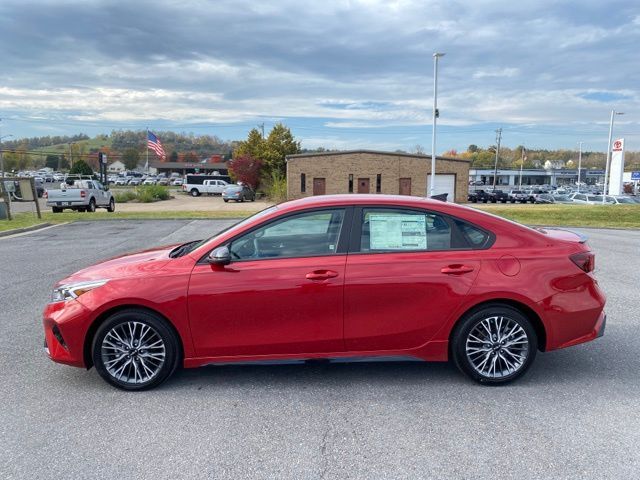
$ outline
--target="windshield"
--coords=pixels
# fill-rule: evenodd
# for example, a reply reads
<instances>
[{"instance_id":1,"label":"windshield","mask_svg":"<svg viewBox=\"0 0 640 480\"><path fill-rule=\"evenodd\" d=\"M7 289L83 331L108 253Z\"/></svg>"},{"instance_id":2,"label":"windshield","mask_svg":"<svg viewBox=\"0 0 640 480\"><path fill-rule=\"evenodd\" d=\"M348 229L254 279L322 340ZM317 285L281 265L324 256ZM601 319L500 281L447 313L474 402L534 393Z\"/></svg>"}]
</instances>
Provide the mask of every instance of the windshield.
<instances>
[{"instance_id":1,"label":"windshield","mask_svg":"<svg viewBox=\"0 0 640 480\"><path fill-rule=\"evenodd\" d=\"M214 235L206 239L187 243L177 247L171 253L175 253L172 258L186 254L198 248L208 242L225 233L243 228L246 224L271 213L277 209L277 206L272 206L258 212L251 216L218 232Z\"/></svg>"}]
</instances>

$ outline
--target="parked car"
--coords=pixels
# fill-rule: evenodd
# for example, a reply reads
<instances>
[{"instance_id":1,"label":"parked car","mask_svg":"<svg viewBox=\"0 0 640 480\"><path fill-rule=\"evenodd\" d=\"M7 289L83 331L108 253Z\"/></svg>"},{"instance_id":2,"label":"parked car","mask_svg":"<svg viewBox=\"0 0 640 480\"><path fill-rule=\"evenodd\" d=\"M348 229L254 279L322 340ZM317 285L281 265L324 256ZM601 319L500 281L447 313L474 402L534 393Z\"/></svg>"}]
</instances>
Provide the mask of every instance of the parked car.
<instances>
[{"instance_id":1,"label":"parked car","mask_svg":"<svg viewBox=\"0 0 640 480\"><path fill-rule=\"evenodd\" d=\"M570 196L572 202L578 204L591 204L602 203L602 198L601 196L582 193L575 193Z\"/></svg>"},{"instance_id":2,"label":"parked car","mask_svg":"<svg viewBox=\"0 0 640 480\"><path fill-rule=\"evenodd\" d=\"M223 192L230 184L223 180L215 179L207 179L209 180L204 180L202 184L183 184L183 191L188 191L190 195L196 197L202 194L212 195L217 194L223 194Z\"/></svg>"},{"instance_id":3,"label":"parked car","mask_svg":"<svg viewBox=\"0 0 640 480\"><path fill-rule=\"evenodd\" d=\"M152 176L148 176L147 179L146 177L142 183L144 185L155 185L156 183L156 178Z\"/></svg>"},{"instance_id":4,"label":"parked car","mask_svg":"<svg viewBox=\"0 0 640 480\"><path fill-rule=\"evenodd\" d=\"M532 203L536 203L536 199L538 195L543 194L547 193L546 192L538 188L534 189L531 189L524 191L528 198L527 201Z\"/></svg>"},{"instance_id":5,"label":"parked car","mask_svg":"<svg viewBox=\"0 0 640 480\"><path fill-rule=\"evenodd\" d=\"M468 201L474 203L482 202L483 203L487 203L489 200L489 194L484 190L475 190L477 191L469 192L468 195Z\"/></svg>"},{"instance_id":6,"label":"parked car","mask_svg":"<svg viewBox=\"0 0 640 480\"><path fill-rule=\"evenodd\" d=\"M230 200L234 200L237 202L251 201L255 201L256 195L254 191L247 185L237 185L229 185L224 189L222 193L222 197L225 203Z\"/></svg>"},{"instance_id":7,"label":"parked car","mask_svg":"<svg viewBox=\"0 0 640 480\"><path fill-rule=\"evenodd\" d=\"M563 203L568 204L573 203L571 198L570 195L564 194L557 194L557 193L552 195L553 197L554 203Z\"/></svg>"},{"instance_id":8,"label":"parked car","mask_svg":"<svg viewBox=\"0 0 640 480\"><path fill-rule=\"evenodd\" d=\"M541 193L543 194L538 194L535 199L535 203L538 204L548 204L555 203L553 195L548 193Z\"/></svg>"},{"instance_id":9,"label":"parked car","mask_svg":"<svg viewBox=\"0 0 640 480\"><path fill-rule=\"evenodd\" d=\"M524 191L520 190L511 190L508 195L508 198L511 203L519 202L522 203L526 203L528 199L528 196Z\"/></svg>"},{"instance_id":10,"label":"parked car","mask_svg":"<svg viewBox=\"0 0 640 480\"><path fill-rule=\"evenodd\" d=\"M157 182L158 185L167 186L169 185L169 179L165 177L161 177Z\"/></svg>"},{"instance_id":11,"label":"parked car","mask_svg":"<svg viewBox=\"0 0 640 480\"><path fill-rule=\"evenodd\" d=\"M171 183L171 185L176 186L182 186L183 184L183 179L181 178L174 178Z\"/></svg>"},{"instance_id":12,"label":"parked car","mask_svg":"<svg viewBox=\"0 0 640 480\"><path fill-rule=\"evenodd\" d=\"M488 192L489 200L490 202L495 203L499 202L504 203L508 203L506 202L510 199L507 193L501 190L492 190Z\"/></svg>"},{"instance_id":13,"label":"parked car","mask_svg":"<svg viewBox=\"0 0 640 480\"><path fill-rule=\"evenodd\" d=\"M538 351L546 352L597 339L605 331L605 297L593 275L595 256L582 235L559 229L533 229L460 205L419 198L364 194L316 196L272 206L209 239L158 248L124 256L86 268L58 282L43 313L46 352L55 362L96 370L108 383L126 390L145 390L161 384L180 366L189 367L232 362L390 357L432 361L452 360L461 371L482 384L502 384L520 378L532 364Z\"/></svg>"},{"instance_id":14,"label":"parked car","mask_svg":"<svg viewBox=\"0 0 640 480\"><path fill-rule=\"evenodd\" d=\"M139 177L132 177L129 181L129 183L128 184L132 186L137 186L141 184L142 183L142 179Z\"/></svg>"},{"instance_id":15,"label":"parked car","mask_svg":"<svg viewBox=\"0 0 640 480\"><path fill-rule=\"evenodd\" d=\"M59 189L49 189L45 190L46 206L52 208L53 213L59 213L66 209L76 210L82 212L93 212L98 208L105 208L110 212L115 212L115 199L109 190L98 181L87 179L75 179L69 177L61 184Z\"/></svg>"},{"instance_id":16,"label":"parked car","mask_svg":"<svg viewBox=\"0 0 640 480\"><path fill-rule=\"evenodd\" d=\"M115 185L120 186L124 186L128 184L130 179L127 177L119 177L114 181Z\"/></svg>"}]
</instances>

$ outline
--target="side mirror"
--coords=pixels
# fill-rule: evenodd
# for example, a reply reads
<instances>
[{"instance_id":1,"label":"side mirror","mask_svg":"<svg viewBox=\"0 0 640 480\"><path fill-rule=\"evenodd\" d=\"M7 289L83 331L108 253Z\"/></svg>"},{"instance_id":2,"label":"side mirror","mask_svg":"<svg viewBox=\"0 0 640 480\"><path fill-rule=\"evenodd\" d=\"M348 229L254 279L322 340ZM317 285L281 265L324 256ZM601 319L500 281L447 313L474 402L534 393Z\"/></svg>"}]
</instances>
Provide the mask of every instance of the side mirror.
<instances>
[{"instance_id":1,"label":"side mirror","mask_svg":"<svg viewBox=\"0 0 640 480\"><path fill-rule=\"evenodd\" d=\"M211 251L207 258L208 263L212 265L219 265L223 266L231 263L231 255L228 246L221 246Z\"/></svg>"}]
</instances>

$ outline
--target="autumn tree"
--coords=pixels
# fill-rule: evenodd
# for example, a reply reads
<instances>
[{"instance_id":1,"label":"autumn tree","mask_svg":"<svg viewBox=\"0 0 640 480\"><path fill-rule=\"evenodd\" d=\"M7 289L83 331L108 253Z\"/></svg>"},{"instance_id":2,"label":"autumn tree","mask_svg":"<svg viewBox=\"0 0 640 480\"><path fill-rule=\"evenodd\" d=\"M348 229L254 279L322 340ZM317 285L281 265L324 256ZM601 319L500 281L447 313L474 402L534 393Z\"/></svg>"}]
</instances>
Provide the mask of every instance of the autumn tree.
<instances>
[{"instance_id":1,"label":"autumn tree","mask_svg":"<svg viewBox=\"0 0 640 480\"><path fill-rule=\"evenodd\" d=\"M70 174L93 175L94 173L91 167L84 160L80 159L75 161L73 166L70 170Z\"/></svg>"},{"instance_id":2,"label":"autumn tree","mask_svg":"<svg viewBox=\"0 0 640 480\"><path fill-rule=\"evenodd\" d=\"M134 170L138 165L140 161L140 156L139 151L135 148L129 148L124 151L122 156L122 160L127 170Z\"/></svg>"},{"instance_id":3,"label":"autumn tree","mask_svg":"<svg viewBox=\"0 0 640 480\"><path fill-rule=\"evenodd\" d=\"M232 174L237 181L250 185L253 189L257 188L259 182L262 165L262 160L255 158L248 154L243 154L233 159L229 168Z\"/></svg>"},{"instance_id":4,"label":"autumn tree","mask_svg":"<svg viewBox=\"0 0 640 480\"><path fill-rule=\"evenodd\" d=\"M263 158L268 173L276 173L285 177L286 171L286 156L300 153L300 142L295 140L289 128L279 122L274 126L265 142L263 156L257 158Z\"/></svg>"},{"instance_id":5,"label":"autumn tree","mask_svg":"<svg viewBox=\"0 0 640 480\"><path fill-rule=\"evenodd\" d=\"M245 155L249 155L254 158L258 159L262 159L265 151L265 141L258 129L254 128L248 134L247 140L239 142L233 152L233 158Z\"/></svg>"}]
</instances>

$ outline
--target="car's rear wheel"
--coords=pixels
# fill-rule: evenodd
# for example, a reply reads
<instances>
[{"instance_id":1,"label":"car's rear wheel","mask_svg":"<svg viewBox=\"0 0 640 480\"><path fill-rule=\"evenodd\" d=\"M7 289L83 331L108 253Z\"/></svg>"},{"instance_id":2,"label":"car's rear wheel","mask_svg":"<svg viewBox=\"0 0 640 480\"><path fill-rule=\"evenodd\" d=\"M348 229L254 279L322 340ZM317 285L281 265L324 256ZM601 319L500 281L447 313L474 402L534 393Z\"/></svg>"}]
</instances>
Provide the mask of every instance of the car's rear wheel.
<instances>
[{"instance_id":1,"label":"car's rear wheel","mask_svg":"<svg viewBox=\"0 0 640 480\"><path fill-rule=\"evenodd\" d=\"M464 317L457 326L452 338L452 354L454 362L461 371L476 381L488 385L499 385L515 380L525 373L534 361L537 350L537 336L531 323L523 313L516 309L506 305L497 304L486 306Z\"/></svg>"},{"instance_id":2,"label":"car's rear wheel","mask_svg":"<svg viewBox=\"0 0 640 480\"><path fill-rule=\"evenodd\" d=\"M194 188L190 192L191 196L196 197L198 197L200 194L199 190L198 190Z\"/></svg>"},{"instance_id":3,"label":"car's rear wheel","mask_svg":"<svg viewBox=\"0 0 640 480\"><path fill-rule=\"evenodd\" d=\"M87 209L88 212L95 212L96 208L96 203L94 199L91 199L89 203L89 205Z\"/></svg>"},{"instance_id":4,"label":"car's rear wheel","mask_svg":"<svg viewBox=\"0 0 640 480\"><path fill-rule=\"evenodd\" d=\"M63 209L58 207L52 207L52 212L55 213L62 213Z\"/></svg>"},{"instance_id":5,"label":"car's rear wheel","mask_svg":"<svg viewBox=\"0 0 640 480\"><path fill-rule=\"evenodd\" d=\"M156 387L168 378L177 368L180 356L177 337L162 318L148 311L136 309L128 309L116 313L110 317L100 326L95 335L92 347L92 358L97 371L110 384L125 390L144 390Z\"/></svg>"}]
</instances>

